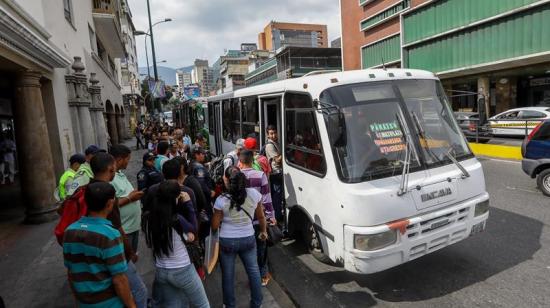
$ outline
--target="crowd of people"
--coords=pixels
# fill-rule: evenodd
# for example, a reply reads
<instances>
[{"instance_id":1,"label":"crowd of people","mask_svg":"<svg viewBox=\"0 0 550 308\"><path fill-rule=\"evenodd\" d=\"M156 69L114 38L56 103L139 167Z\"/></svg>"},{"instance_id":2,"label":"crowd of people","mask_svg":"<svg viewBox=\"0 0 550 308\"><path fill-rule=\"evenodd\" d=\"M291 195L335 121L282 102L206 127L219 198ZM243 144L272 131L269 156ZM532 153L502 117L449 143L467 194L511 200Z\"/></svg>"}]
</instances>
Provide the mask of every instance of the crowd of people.
<instances>
[{"instance_id":1,"label":"crowd of people","mask_svg":"<svg viewBox=\"0 0 550 308\"><path fill-rule=\"evenodd\" d=\"M235 307L235 259L239 255L248 276L251 296L250 307L260 307L262 303L262 286L266 286L271 278L268 266L268 228L283 222L281 157L276 128L270 125L267 130L268 139L265 148L259 149L256 138L238 139L234 150L222 158L212 159L205 136L195 136L194 144L183 128L139 124L135 131L137 148L148 149L142 158L143 166L137 175L137 189L132 185L125 172L132 155L132 150L123 144L114 145L107 151L91 144L83 154L75 154L69 160L70 166L59 182L58 193L61 219L54 231L62 247L70 285L76 302L80 305L88 307L210 307L203 285L206 276L204 266L204 240L209 235L219 231L219 262L221 266L223 302L226 307ZM140 233L144 235L146 244L154 256L155 274L151 300L144 282L136 270ZM220 166L224 169L219 179L212 172Z\"/></svg>"}]
</instances>

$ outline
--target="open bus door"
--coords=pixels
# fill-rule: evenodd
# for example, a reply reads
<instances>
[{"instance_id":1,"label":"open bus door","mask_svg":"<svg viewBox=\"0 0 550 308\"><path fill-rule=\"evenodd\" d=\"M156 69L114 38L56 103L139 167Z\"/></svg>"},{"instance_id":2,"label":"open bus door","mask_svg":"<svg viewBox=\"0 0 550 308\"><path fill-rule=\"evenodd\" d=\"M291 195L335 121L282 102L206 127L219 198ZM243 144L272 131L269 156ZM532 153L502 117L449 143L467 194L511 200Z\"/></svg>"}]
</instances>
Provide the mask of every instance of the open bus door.
<instances>
[{"instance_id":1,"label":"open bus door","mask_svg":"<svg viewBox=\"0 0 550 308\"><path fill-rule=\"evenodd\" d=\"M214 139L214 143L210 145L214 147L209 150L214 153L216 154L214 155L221 155L222 153L221 129L221 107L220 102L214 102L212 110L209 110L209 112L213 112L213 117L212 117L214 124L213 122L214 133L213 137Z\"/></svg>"}]
</instances>

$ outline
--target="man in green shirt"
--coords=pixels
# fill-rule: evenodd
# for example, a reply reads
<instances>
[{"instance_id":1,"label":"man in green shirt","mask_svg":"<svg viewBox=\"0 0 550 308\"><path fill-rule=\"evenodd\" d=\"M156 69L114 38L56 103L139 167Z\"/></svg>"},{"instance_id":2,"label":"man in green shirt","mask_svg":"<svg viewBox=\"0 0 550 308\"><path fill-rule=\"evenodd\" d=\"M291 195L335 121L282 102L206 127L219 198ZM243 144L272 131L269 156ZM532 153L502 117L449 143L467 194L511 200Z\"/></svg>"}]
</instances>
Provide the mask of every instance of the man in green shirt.
<instances>
[{"instance_id":1,"label":"man in green shirt","mask_svg":"<svg viewBox=\"0 0 550 308\"><path fill-rule=\"evenodd\" d=\"M86 162L85 156L81 154L74 154L69 158L70 167L64 172L59 181L58 190L58 194L60 202L66 199L67 193L71 188L74 177L79 169L80 165Z\"/></svg>"},{"instance_id":2,"label":"man in green shirt","mask_svg":"<svg viewBox=\"0 0 550 308\"><path fill-rule=\"evenodd\" d=\"M141 207L140 200L144 193L144 192L135 189L123 172L127 167L131 157L131 150L127 146L120 144L111 146L111 154L115 159L117 171L115 176L111 183L111 185L115 188L119 206L122 225L122 228L126 234L134 251L138 251L139 231L141 227Z\"/></svg>"},{"instance_id":3,"label":"man in green shirt","mask_svg":"<svg viewBox=\"0 0 550 308\"><path fill-rule=\"evenodd\" d=\"M85 151L85 158L86 162L80 165L79 169L74 176L70 189L67 190L66 197L70 196L80 187L87 185L94 176L94 175L89 163L96 154L100 152L107 152L94 145L90 145Z\"/></svg>"}]
</instances>

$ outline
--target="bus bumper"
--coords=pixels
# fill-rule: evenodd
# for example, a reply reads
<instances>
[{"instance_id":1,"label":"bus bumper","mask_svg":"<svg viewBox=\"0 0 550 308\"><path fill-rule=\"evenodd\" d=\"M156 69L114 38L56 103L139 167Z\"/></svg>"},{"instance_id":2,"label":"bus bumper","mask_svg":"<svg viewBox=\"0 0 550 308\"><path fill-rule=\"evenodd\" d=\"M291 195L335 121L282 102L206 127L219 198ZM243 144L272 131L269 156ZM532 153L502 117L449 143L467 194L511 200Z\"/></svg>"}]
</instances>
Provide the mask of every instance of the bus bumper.
<instances>
[{"instance_id":1,"label":"bus bumper","mask_svg":"<svg viewBox=\"0 0 550 308\"><path fill-rule=\"evenodd\" d=\"M354 238L356 234L376 234L390 230L388 225L369 227L344 226L344 240L345 244L344 259L344 265L345 269L352 272L368 274L382 271L410 261L458 242L484 230L489 215L488 211L475 217L476 205L488 201L489 195L485 193L479 196L457 204L432 212L409 218L406 229L397 230L397 241L391 245L378 250L368 251L359 250L354 248Z\"/></svg>"}]
</instances>

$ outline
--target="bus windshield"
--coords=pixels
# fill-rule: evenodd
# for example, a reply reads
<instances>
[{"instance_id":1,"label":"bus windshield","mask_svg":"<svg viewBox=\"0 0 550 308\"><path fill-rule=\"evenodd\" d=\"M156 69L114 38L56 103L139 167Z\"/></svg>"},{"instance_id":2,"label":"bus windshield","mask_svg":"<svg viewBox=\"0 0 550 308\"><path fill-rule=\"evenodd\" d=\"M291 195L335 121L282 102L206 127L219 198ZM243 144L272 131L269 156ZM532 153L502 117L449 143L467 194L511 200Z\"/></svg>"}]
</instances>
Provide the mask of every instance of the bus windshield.
<instances>
[{"instance_id":1,"label":"bus windshield","mask_svg":"<svg viewBox=\"0 0 550 308\"><path fill-rule=\"evenodd\" d=\"M338 147L332 147L340 177L345 182L354 183L396 175L402 172L407 150L411 151L410 168L411 172L424 167L429 168L453 163L449 155L459 160L473 156L472 155L455 121L440 83L436 80L398 80L394 81L362 83L339 86L325 90L319 98L322 102L338 106L345 120L347 142ZM411 145L407 148L407 142Z\"/></svg>"}]
</instances>

